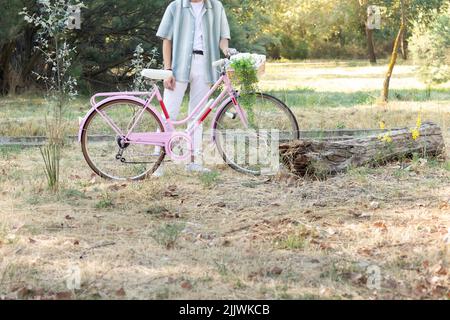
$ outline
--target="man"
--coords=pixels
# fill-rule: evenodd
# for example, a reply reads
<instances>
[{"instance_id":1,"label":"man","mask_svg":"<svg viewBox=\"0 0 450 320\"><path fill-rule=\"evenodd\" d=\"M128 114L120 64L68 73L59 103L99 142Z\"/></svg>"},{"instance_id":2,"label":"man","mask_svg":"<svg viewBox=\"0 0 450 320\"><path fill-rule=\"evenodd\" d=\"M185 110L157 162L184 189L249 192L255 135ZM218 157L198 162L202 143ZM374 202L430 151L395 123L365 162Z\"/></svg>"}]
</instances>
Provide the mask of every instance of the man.
<instances>
[{"instance_id":1,"label":"man","mask_svg":"<svg viewBox=\"0 0 450 320\"><path fill-rule=\"evenodd\" d=\"M156 35L163 39L163 51L164 69L173 71L173 76L164 81L164 103L168 109L170 118L177 119L188 84L190 88L189 114L191 114L210 89L211 85L217 81L218 77L216 70L212 67L212 63L220 59L220 48L226 56L229 50L230 30L224 8L221 2L216 0L174 0L167 8ZM201 127L194 133L194 155L191 162L187 167L187 171L204 172L210 171L201 165L201 148L203 131ZM161 175L163 171L157 170L156 175Z\"/></svg>"}]
</instances>

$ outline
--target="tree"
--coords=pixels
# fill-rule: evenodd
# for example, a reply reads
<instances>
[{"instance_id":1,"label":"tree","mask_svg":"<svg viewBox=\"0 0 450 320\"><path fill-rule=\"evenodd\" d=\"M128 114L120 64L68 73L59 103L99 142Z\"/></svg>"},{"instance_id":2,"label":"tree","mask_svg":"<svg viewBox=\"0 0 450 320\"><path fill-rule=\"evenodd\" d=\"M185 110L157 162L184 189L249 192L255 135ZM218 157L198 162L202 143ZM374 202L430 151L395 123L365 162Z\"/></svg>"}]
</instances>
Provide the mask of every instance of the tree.
<instances>
[{"instance_id":1,"label":"tree","mask_svg":"<svg viewBox=\"0 0 450 320\"><path fill-rule=\"evenodd\" d=\"M25 24L22 17L18 16L21 9L26 6L33 12L36 8L36 1L32 0L20 0L16 1L0 0L0 6L3 12L0 21L0 94L8 94L13 95L25 90L33 81L31 76L31 72L38 62L40 57L39 53L33 51L33 39L37 31L36 27Z\"/></svg>"},{"instance_id":2,"label":"tree","mask_svg":"<svg viewBox=\"0 0 450 320\"><path fill-rule=\"evenodd\" d=\"M392 54L386 75L383 87L383 93L382 98L384 102L387 102L389 97L389 91L390 81L397 59L399 49L401 40L402 40L406 25L406 9L404 4L404 0L400 0L401 6L401 19L400 28L395 41Z\"/></svg>"},{"instance_id":3,"label":"tree","mask_svg":"<svg viewBox=\"0 0 450 320\"><path fill-rule=\"evenodd\" d=\"M51 122L46 120L48 138L47 145L41 148L41 154L43 158L45 166L45 171L49 186L53 191L57 191L59 187L59 173L61 154L61 149L64 144L64 132L65 124L63 120L63 108L67 101L77 94L77 81L70 73L74 54L77 50L68 43L68 22L71 17L70 5L85 6L78 0L47 0L43 1L39 1L37 13L30 13L26 7L20 12L26 22L38 28L37 41L33 51L41 53L44 58L45 67L41 73L33 72L38 81L42 81L46 87L46 93L47 103L54 106Z\"/></svg>"},{"instance_id":4,"label":"tree","mask_svg":"<svg viewBox=\"0 0 450 320\"><path fill-rule=\"evenodd\" d=\"M411 38L411 48L414 60L419 63L419 73L422 79L427 86L429 95L432 85L446 82L450 79L450 5L445 5L441 11L435 11L434 19L428 22L416 22L413 28L413 35Z\"/></svg>"}]
</instances>

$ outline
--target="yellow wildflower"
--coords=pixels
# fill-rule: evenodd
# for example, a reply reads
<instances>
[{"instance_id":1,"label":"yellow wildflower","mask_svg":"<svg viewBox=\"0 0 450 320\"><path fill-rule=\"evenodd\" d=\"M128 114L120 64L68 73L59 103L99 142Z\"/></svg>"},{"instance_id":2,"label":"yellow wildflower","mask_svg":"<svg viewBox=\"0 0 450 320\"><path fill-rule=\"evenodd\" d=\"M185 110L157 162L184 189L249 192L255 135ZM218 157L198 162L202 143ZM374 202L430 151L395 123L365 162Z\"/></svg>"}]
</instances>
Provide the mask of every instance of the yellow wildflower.
<instances>
[{"instance_id":1,"label":"yellow wildflower","mask_svg":"<svg viewBox=\"0 0 450 320\"><path fill-rule=\"evenodd\" d=\"M410 131L412 135L412 138L415 142L420 136L420 130L422 123L421 115L421 111L419 111L418 116L416 123L416 127L410 130Z\"/></svg>"},{"instance_id":2,"label":"yellow wildflower","mask_svg":"<svg viewBox=\"0 0 450 320\"><path fill-rule=\"evenodd\" d=\"M379 124L379 126L381 130L385 130L386 126L385 122L384 121L380 121Z\"/></svg>"},{"instance_id":3,"label":"yellow wildflower","mask_svg":"<svg viewBox=\"0 0 450 320\"><path fill-rule=\"evenodd\" d=\"M392 137L388 134L387 133L384 137L383 141L387 143L391 143L393 141Z\"/></svg>"},{"instance_id":4,"label":"yellow wildflower","mask_svg":"<svg viewBox=\"0 0 450 320\"><path fill-rule=\"evenodd\" d=\"M385 134L380 134L378 137L379 140L386 143L391 143L393 140L391 136L391 132L389 132Z\"/></svg>"},{"instance_id":5,"label":"yellow wildflower","mask_svg":"<svg viewBox=\"0 0 450 320\"><path fill-rule=\"evenodd\" d=\"M416 124L416 128L419 129L421 126L422 125L421 112L419 112Z\"/></svg>"},{"instance_id":6,"label":"yellow wildflower","mask_svg":"<svg viewBox=\"0 0 450 320\"><path fill-rule=\"evenodd\" d=\"M413 129L411 129L412 138L415 142L420 136L420 132L419 129L415 128Z\"/></svg>"}]
</instances>

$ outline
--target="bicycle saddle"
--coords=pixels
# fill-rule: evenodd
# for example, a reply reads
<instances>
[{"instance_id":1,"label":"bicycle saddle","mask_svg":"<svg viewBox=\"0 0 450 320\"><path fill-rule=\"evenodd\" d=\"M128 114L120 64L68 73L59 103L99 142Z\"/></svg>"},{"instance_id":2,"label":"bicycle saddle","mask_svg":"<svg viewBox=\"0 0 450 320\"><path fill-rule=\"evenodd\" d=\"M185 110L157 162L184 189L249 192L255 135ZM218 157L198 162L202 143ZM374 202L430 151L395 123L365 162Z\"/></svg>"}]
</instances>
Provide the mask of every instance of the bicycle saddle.
<instances>
[{"instance_id":1,"label":"bicycle saddle","mask_svg":"<svg viewBox=\"0 0 450 320\"><path fill-rule=\"evenodd\" d=\"M165 80L172 76L173 74L173 72L168 70L152 69L144 69L141 73L142 76L153 80Z\"/></svg>"}]
</instances>

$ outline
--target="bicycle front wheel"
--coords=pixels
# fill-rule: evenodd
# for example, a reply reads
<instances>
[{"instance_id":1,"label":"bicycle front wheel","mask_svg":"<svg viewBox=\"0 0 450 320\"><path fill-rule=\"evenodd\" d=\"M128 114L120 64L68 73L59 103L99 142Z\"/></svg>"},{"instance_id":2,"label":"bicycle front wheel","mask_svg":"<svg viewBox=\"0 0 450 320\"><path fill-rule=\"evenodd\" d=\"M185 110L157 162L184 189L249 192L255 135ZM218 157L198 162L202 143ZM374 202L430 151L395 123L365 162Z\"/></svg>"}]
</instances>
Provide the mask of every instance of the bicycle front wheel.
<instances>
[{"instance_id":1,"label":"bicycle front wheel","mask_svg":"<svg viewBox=\"0 0 450 320\"><path fill-rule=\"evenodd\" d=\"M279 99L264 93L256 93L239 97L240 106L244 111L247 118L248 125L245 127L233 102L228 103L218 116L214 126L214 137L219 153L227 164L236 171L250 175L275 174L280 165L280 161L278 148L280 143L288 142L299 138L299 129L297 120L291 110Z\"/></svg>"},{"instance_id":2,"label":"bicycle front wheel","mask_svg":"<svg viewBox=\"0 0 450 320\"><path fill-rule=\"evenodd\" d=\"M122 138L104 119L99 113L100 111L106 116L126 135L134 125L133 133L159 132L163 132L164 128L159 119L150 109L146 109L140 119L137 118L142 112L144 105L131 100L115 100L99 107L97 112L92 113L86 121L82 132L81 141L82 151L86 161L92 170L100 176L107 179L120 180L140 180L155 172L165 157L165 148L156 146L137 144L124 144Z\"/></svg>"}]
</instances>

